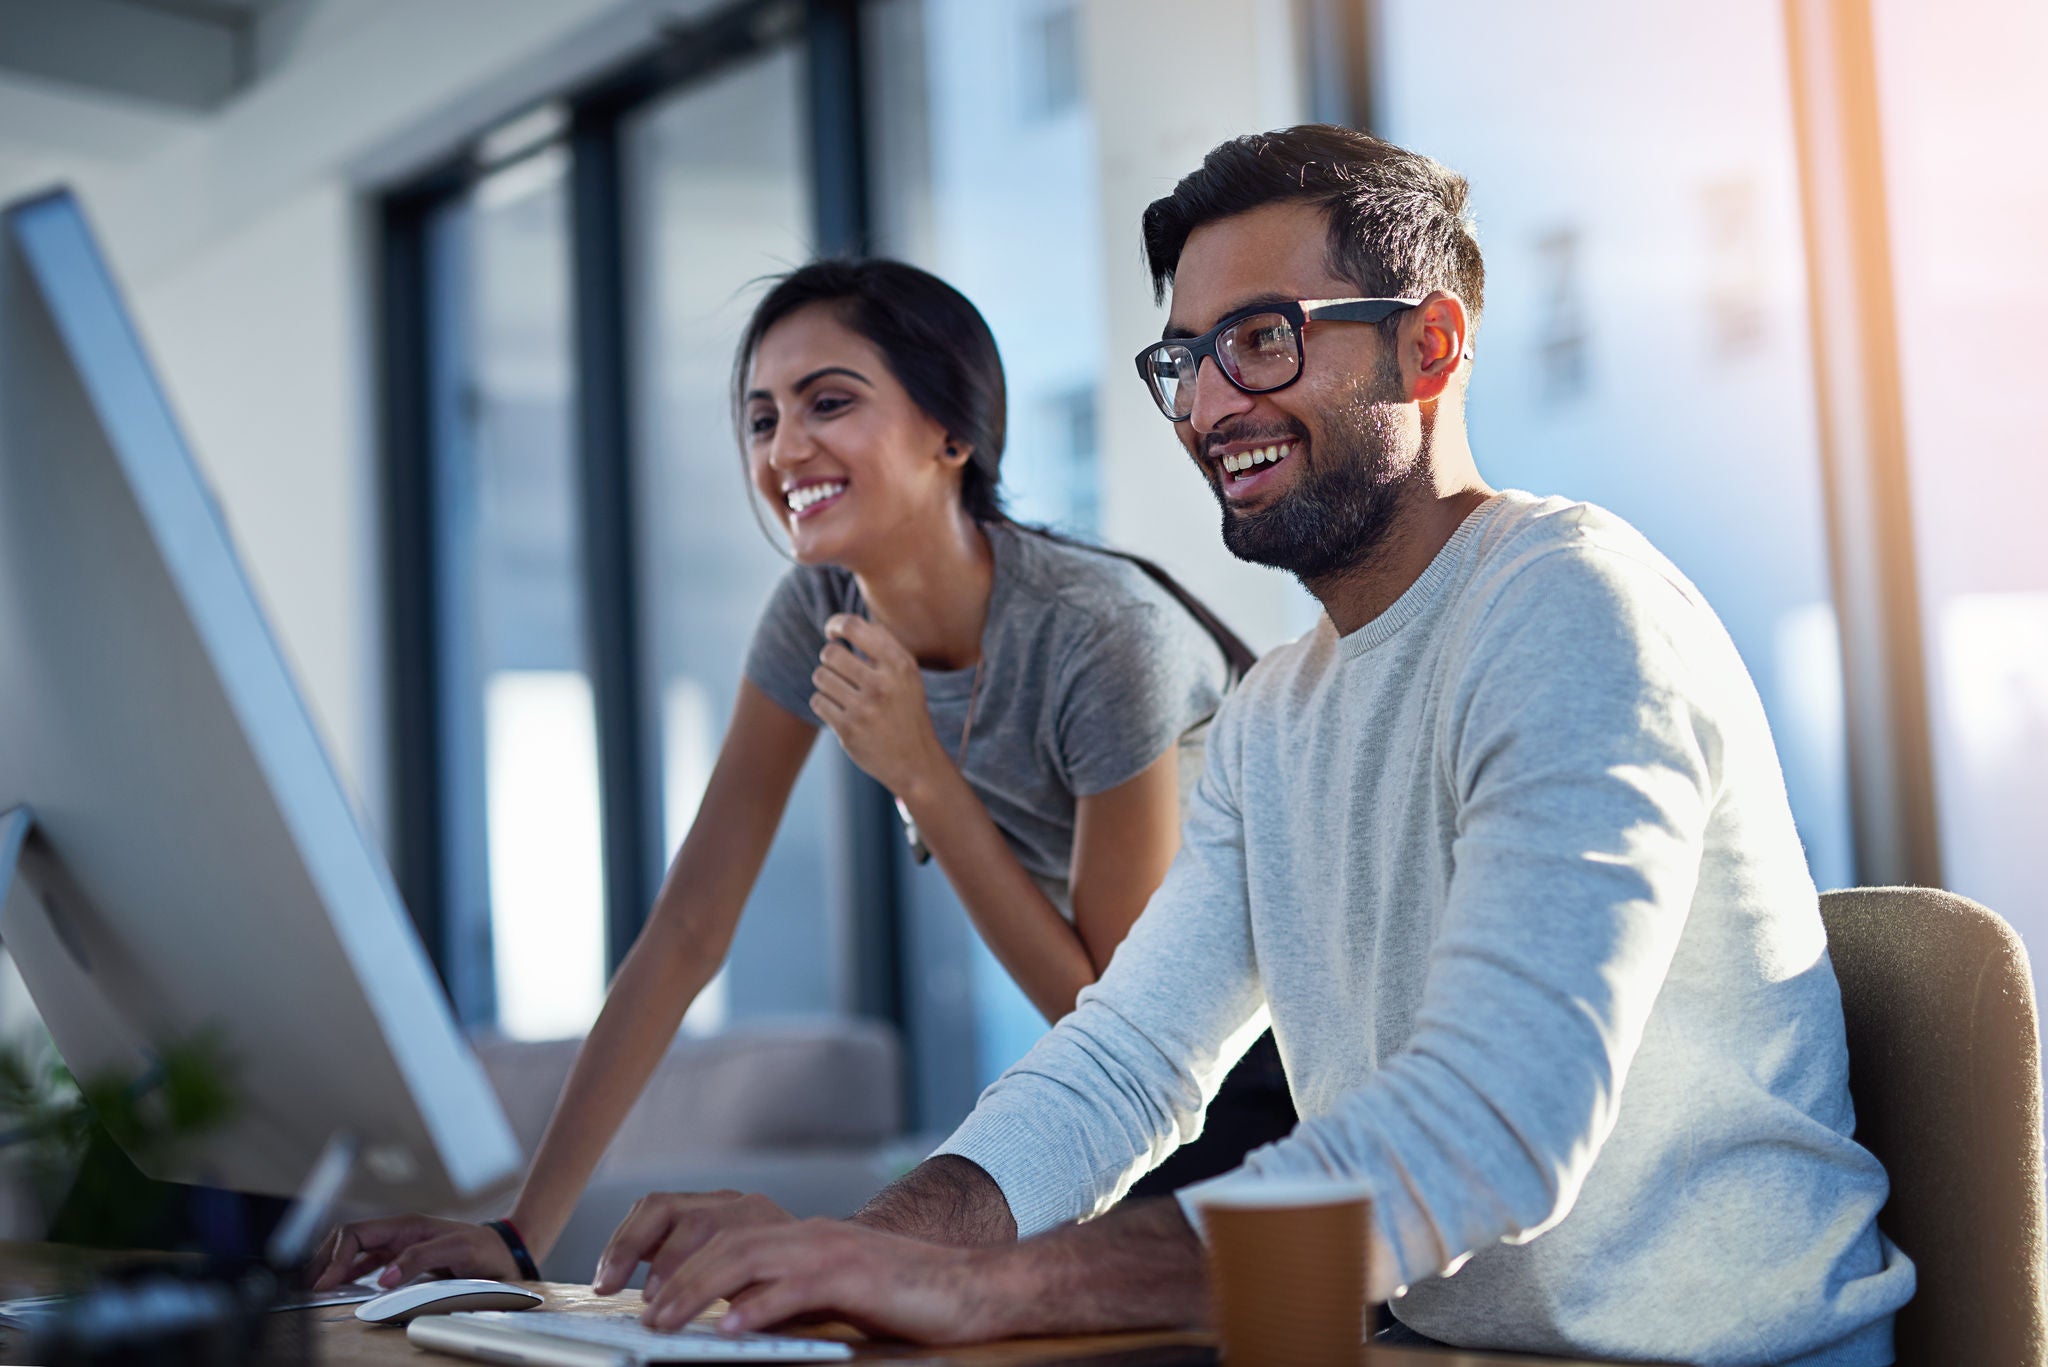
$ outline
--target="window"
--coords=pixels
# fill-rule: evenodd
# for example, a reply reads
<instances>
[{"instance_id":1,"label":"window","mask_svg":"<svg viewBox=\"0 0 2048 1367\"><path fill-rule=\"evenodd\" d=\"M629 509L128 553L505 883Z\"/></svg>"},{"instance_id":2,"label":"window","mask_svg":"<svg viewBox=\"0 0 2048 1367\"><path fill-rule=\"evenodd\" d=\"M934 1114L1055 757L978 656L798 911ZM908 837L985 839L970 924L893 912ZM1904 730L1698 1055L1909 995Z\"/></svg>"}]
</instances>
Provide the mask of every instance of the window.
<instances>
[{"instance_id":1,"label":"window","mask_svg":"<svg viewBox=\"0 0 2048 1367\"><path fill-rule=\"evenodd\" d=\"M1743 0L1705 12L1587 0L1569 25L1544 9L1493 0L1473 8L1460 45L1462 99L1446 106L1424 82L1439 42L1433 10L1416 0L1388 0L1381 13L1378 61L1386 137L1434 156L1470 178L1481 244L1489 266L1487 307L1476 336L1470 422L1481 470L1493 484L1596 501L1633 522L1699 586L1732 633L1766 704L1810 866L1824 888L1853 882L1842 696L1804 304L1803 251L1781 6L1773 0Z\"/></svg>"},{"instance_id":2,"label":"window","mask_svg":"<svg viewBox=\"0 0 2048 1367\"><path fill-rule=\"evenodd\" d=\"M1993 908L2030 941L2038 982L2048 959L2048 861L2040 837L2048 822L2048 566L2030 496L2048 430L2048 391L2041 383L2040 319L2048 312L2048 281L2039 244L2048 207L2048 174L2038 150L2038 132L2048 121L2048 93L2037 75L2048 58L2048 9L1970 0L1937 9L1883 0L1873 5L1888 198L1890 202L1904 407L1944 884Z\"/></svg>"},{"instance_id":3,"label":"window","mask_svg":"<svg viewBox=\"0 0 2048 1367\"><path fill-rule=\"evenodd\" d=\"M527 1038L574 1036L587 1029L701 798L730 714L754 620L787 565L753 515L725 392L735 342L756 294L749 282L807 260L830 198L842 249L862 231L860 197L811 142L854 121L846 3L736 3L707 13L639 62L505 127L385 201L385 335L398 877L465 1023ZM705 1032L748 1017L886 1009L849 970L850 945L878 942L893 963L894 925L867 932L853 920L889 903L889 864L861 864L847 830L867 799L828 740L801 778L724 972L694 1005L685 1028Z\"/></svg>"},{"instance_id":4,"label":"window","mask_svg":"<svg viewBox=\"0 0 2048 1367\"><path fill-rule=\"evenodd\" d=\"M429 306L439 545L446 637L440 717L448 787L449 917L467 954L490 965L463 1002L465 1017L526 1039L578 1034L593 1018L604 988L604 880L598 827L597 758L593 697L586 659L572 441L574 386L569 344L566 153L557 142L493 173L439 210L429 228L437 291Z\"/></svg>"},{"instance_id":5,"label":"window","mask_svg":"<svg viewBox=\"0 0 2048 1367\"><path fill-rule=\"evenodd\" d=\"M1071 0L1024 8L1020 15L1022 22L1020 101L1026 123L1050 120L1082 107L1080 32L1079 17Z\"/></svg>"},{"instance_id":6,"label":"window","mask_svg":"<svg viewBox=\"0 0 2048 1367\"><path fill-rule=\"evenodd\" d=\"M787 47L743 63L637 111L624 128L632 314L642 617L660 764L665 855L673 856L692 820L736 698L739 672L759 611L788 566L752 505L733 425L728 385L734 348L761 287L751 282L808 260L813 214L799 114L803 104L801 61ZM829 860L832 770L840 757L826 734L801 778L742 920L727 967L692 1007L685 1029L713 1031L731 1019L816 1010L841 1000Z\"/></svg>"},{"instance_id":7,"label":"window","mask_svg":"<svg viewBox=\"0 0 2048 1367\"><path fill-rule=\"evenodd\" d=\"M1002 354L1008 386L1008 429L1002 477L1009 512L1019 519L1091 536L1100 528L1096 386L1110 365L1095 132L1079 82L1080 27L1075 6L1037 0L885 0L867 7L865 42L872 61L877 249L929 269L962 291L986 317ZM1046 1023L983 944L935 863L903 869L905 1004L917 1067L914 1111L931 1123L963 1113L979 1090L1042 1035ZM990 89L990 72L1020 71L1019 104ZM1011 110L1022 107L1029 117L1021 127Z\"/></svg>"}]
</instances>

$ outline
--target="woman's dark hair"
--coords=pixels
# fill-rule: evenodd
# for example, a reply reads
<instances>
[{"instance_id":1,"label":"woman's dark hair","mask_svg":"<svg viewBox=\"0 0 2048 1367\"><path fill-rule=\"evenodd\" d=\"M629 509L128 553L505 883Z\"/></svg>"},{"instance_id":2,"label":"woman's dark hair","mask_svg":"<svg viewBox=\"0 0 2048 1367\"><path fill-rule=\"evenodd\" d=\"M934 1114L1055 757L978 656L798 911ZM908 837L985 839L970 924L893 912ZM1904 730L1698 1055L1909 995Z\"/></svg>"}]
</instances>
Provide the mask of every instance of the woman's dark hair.
<instances>
[{"instance_id":1,"label":"woman's dark hair","mask_svg":"<svg viewBox=\"0 0 2048 1367\"><path fill-rule=\"evenodd\" d=\"M941 279L909 264L885 258L830 258L814 261L777 278L748 321L736 353L731 391L736 425L743 431L747 374L761 342L773 325L816 303L832 307L841 323L876 346L913 402L971 452L962 477L962 504L978 523L1002 522L1054 541L1113 556L1134 564L1177 600L1215 640L1236 678L1256 662L1256 654L1210 610L1161 567L1141 557L1078 542L1045 529L1015 523L1003 509L999 475L1006 434L1006 386L999 351L983 316L965 296Z\"/></svg>"},{"instance_id":2,"label":"woman's dark hair","mask_svg":"<svg viewBox=\"0 0 2048 1367\"><path fill-rule=\"evenodd\" d=\"M842 324L875 345L913 402L944 428L949 438L969 448L970 457L962 473L962 504L977 521L1003 521L999 471L1006 434L1006 391L1001 359L994 338L981 314L964 295L934 275L910 265L886 258L834 258L815 261L777 278L749 321L736 355L733 383L734 418L743 428L746 375L761 342L771 327L803 308L820 303L833 308Z\"/></svg>"}]
</instances>

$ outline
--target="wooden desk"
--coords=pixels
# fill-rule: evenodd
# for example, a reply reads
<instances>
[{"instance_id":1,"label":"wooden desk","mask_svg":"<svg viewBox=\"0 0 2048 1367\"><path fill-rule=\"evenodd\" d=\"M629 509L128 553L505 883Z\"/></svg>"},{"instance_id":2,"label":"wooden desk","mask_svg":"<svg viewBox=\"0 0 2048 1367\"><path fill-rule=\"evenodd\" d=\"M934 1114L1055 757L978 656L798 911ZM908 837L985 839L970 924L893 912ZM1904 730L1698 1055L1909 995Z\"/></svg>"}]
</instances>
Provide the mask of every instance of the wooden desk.
<instances>
[{"instance_id":1,"label":"wooden desk","mask_svg":"<svg viewBox=\"0 0 2048 1367\"><path fill-rule=\"evenodd\" d=\"M1050 1367L1054 1364L1096 1364L1100 1367L1179 1367L1183 1361L1198 1361L1214 1342L1207 1333L1160 1331L1114 1335L1018 1340L967 1347L926 1349L894 1345L856 1345L856 1360L865 1367L902 1364L918 1367ZM336 1367L430 1367L472 1360L425 1353L412 1347L401 1329L365 1325L354 1318L354 1305L282 1313L309 1317L316 1363ZM110 1255L48 1246L0 1243L0 1295L25 1295L54 1289L72 1274L104 1265ZM1513 1367L1514 1363L1550 1367L1590 1367L1594 1364L1489 1353L1459 1353L1383 1347L1371 1350L1368 1367ZM547 1310L614 1312L637 1305L637 1292L609 1298L596 1297L587 1286L543 1284ZM0 1363L22 1363L20 1334L0 1328Z\"/></svg>"},{"instance_id":2,"label":"wooden desk","mask_svg":"<svg viewBox=\"0 0 2048 1367\"><path fill-rule=\"evenodd\" d=\"M1213 1349L1213 1338L1204 1332L1161 1332L1023 1340L953 1348L915 1348L898 1345L856 1345L856 1361L866 1367L900 1364L917 1367L1050 1367L1054 1364L1097 1364L1101 1367L1178 1367L1182 1361L1198 1361ZM401 1331L371 1327L354 1320L351 1307L302 1312L317 1317L315 1345L317 1363L334 1367L417 1367L468 1360L437 1355L425 1356L413 1349ZM1594 1364L1507 1355L1380 1347L1372 1350L1364 1367L1512 1367L1516 1364L1547 1367L1590 1367ZM619 1312L622 1306L637 1304L637 1294L599 1299L586 1287L546 1283L547 1309Z\"/></svg>"}]
</instances>

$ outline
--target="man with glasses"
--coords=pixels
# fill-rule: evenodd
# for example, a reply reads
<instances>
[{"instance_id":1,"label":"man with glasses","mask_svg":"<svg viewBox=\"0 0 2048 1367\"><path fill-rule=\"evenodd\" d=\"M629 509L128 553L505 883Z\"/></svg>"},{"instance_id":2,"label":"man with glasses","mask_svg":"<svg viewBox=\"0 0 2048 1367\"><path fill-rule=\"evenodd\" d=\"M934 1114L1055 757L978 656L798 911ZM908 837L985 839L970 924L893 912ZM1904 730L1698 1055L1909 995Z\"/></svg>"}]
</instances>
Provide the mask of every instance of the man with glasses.
<instances>
[{"instance_id":1,"label":"man with glasses","mask_svg":"<svg viewBox=\"0 0 2048 1367\"><path fill-rule=\"evenodd\" d=\"M649 1258L664 1281L648 1313L671 1326L724 1294L741 1329L820 1309L911 1337L943 1341L1187 1323L1207 1314L1198 1206L1205 1191L1309 1179L1364 1186L1373 1197L1372 1294L1391 1298L1397 1340L1668 1362L1887 1364L1893 1312L1913 1293L1913 1267L1875 1228L1887 1178L1852 1133L1842 1015L1818 911L1761 704L1732 643L1694 587L1638 534L1600 508L1487 487L1468 443L1463 410L1484 286L1463 180L1430 160L1341 128L1307 127L1225 143L1145 215L1145 247L1169 322L1136 363L1150 395L1221 504L1224 542L1236 556L1297 574L1326 610L1314 631L1266 657L1219 713L1174 868L1100 982L982 1101L938 1154L846 1222L763 1228L718 1208L627 1221L607 1258ZM1270 1018L1303 1122L1232 1173L1162 1200L1117 1203L1132 1181L1193 1134L1221 1076Z\"/></svg>"}]
</instances>

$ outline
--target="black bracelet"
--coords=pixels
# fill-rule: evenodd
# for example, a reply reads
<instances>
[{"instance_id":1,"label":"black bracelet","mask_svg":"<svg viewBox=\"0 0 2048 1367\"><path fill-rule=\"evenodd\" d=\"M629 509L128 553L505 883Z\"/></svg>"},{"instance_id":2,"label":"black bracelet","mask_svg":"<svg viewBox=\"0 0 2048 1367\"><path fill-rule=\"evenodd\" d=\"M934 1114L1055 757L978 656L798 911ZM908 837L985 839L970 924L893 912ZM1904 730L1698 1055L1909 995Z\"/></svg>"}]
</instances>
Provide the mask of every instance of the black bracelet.
<instances>
[{"instance_id":1,"label":"black bracelet","mask_svg":"<svg viewBox=\"0 0 2048 1367\"><path fill-rule=\"evenodd\" d=\"M522 1278L531 1281L541 1281L541 1275L534 1260L523 1239L509 1220L500 1218L482 1222L485 1227L493 1230L501 1238L512 1257Z\"/></svg>"}]
</instances>

